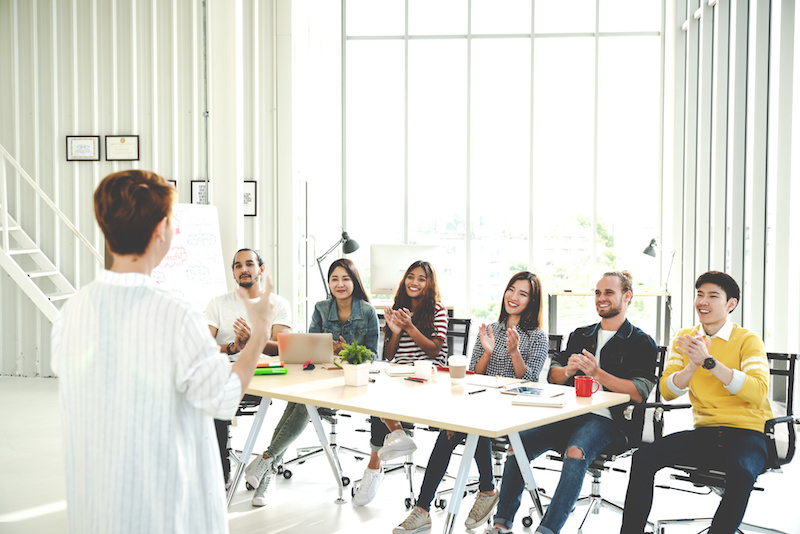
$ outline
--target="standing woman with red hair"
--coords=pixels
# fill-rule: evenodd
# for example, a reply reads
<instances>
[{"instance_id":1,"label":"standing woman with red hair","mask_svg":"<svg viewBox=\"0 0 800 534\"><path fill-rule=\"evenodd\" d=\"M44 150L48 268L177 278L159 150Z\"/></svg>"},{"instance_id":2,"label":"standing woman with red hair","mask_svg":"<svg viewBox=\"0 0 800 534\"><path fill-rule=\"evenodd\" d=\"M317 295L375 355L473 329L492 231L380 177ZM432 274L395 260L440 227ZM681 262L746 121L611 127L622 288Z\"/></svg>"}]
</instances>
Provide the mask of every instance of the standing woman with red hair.
<instances>
[{"instance_id":1,"label":"standing woman with red hair","mask_svg":"<svg viewBox=\"0 0 800 534\"><path fill-rule=\"evenodd\" d=\"M76 293L64 307L52 330L52 367L60 380L60 399L66 459L69 530L76 533L181 532L204 533L228 532L221 466L212 419L231 419L252 377L274 312L269 296L273 283L268 279L261 298L251 301L243 298L252 326L251 340L233 365L211 337L204 317L183 300L157 287L150 274L168 252L174 231L171 211L177 191L158 174L137 169L107 175L97 187L94 197L96 219L114 256L113 266Z\"/></svg>"}]
</instances>

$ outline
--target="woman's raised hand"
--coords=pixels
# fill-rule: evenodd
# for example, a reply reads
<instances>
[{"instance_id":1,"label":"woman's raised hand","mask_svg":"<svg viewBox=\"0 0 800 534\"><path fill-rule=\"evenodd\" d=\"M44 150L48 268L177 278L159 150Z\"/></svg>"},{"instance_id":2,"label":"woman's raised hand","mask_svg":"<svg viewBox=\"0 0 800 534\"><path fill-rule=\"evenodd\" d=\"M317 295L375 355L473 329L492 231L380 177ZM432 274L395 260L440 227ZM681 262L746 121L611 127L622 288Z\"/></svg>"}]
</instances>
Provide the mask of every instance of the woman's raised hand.
<instances>
[{"instance_id":1,"label":"woman's raised hand","mask_svg":"<svg viewBox=\"0 0 800 534\"><path fill-rule=\"evenodd\" d=\"M393 334L397 335L401 334L403 329L397 321L397 312L389 307L384 310L384 316L386 325L389 327Z\"/></svg>"},{"instance_id":2,"label":"woman's raised hand","mask_svg":"<svg viewBox=\"0 0 800 534\"><path fill-rule=\"evenodd\" d=\"M518 349L520 338L519 334L515 327L507 328L507 344L508 352L511 353Z\"/></svg>"},{"instance_id":3,"label":"woman's raised hand","mask_svg":"<svg viewBox=\"0 0 800 534\"><path fill-rule=\"evenodd\" d=\"M483 322L479 328L479 338L482 346L487 354L491 354L493 352L494 344L494 336L490 325L488 328Z\"/></svg>"}]
</instances>

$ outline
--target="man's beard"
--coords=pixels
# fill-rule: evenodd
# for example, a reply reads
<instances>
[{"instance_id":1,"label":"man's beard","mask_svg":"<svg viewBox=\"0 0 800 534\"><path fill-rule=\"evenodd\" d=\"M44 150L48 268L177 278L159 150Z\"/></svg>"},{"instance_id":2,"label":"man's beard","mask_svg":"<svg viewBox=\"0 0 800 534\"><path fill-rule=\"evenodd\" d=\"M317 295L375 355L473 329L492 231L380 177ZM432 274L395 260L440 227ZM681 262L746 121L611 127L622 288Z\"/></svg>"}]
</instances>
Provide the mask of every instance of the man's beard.
<instances>
[{"instance_id":1,"label":"man's beard","mask_svg":"<svg viewBox=\"0 0 800 534\"><path fill-rule=\"evenodd\" d=\"M250 276L248 280L242 281L242 277L241 276L237 282L239 286L243 288L248 289L254 285L257 281L257 278L255 279L251 277Z\"/></svg>"}]
</instances>

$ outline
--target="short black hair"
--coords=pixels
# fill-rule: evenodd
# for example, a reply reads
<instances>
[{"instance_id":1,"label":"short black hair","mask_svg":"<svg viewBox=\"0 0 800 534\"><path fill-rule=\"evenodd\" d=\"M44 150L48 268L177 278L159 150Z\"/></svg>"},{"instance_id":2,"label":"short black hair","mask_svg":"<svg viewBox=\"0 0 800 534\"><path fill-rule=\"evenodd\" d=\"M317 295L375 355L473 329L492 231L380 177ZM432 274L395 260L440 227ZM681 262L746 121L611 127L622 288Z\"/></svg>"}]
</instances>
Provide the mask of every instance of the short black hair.
<instances>
[{"instance_id":1,"label":"short black hair","mask_svg":"<svg viewBox=\"0 0 800 534\"><path fill-rule=\"evenodd\" d=\"M739 303L740 299L740 288L736 281L728 274L720 271L709 271L702 274L697 278L695 285L695 289L699 289L703 284L710 283L716 285L722 288L726 295L727 301L734 297Z\"/></svg>"},{"instance_id":2,"label":"short black hair","mask_svg":"<svg viewBox=\"0 0 800 534\"><path fill-rule=\"evenodd\" d=\"M240 252L247 251L253 252L255 254L258 261L259 267L263 266L263 260L259 252L255 250L248 248L243 248L238 250L235 254L231 264L232 271L235 267L236 258Z\"/></svg>"}]
</instances>

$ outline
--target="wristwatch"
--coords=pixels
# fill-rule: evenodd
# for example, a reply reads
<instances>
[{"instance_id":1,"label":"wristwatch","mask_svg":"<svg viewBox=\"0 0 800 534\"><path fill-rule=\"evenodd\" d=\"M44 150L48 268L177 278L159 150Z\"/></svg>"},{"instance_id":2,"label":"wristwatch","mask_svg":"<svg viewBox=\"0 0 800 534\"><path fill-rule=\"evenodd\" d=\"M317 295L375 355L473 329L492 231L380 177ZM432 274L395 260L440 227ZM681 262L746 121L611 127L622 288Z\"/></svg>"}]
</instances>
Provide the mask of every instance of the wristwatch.
<instances>
[{"instance_id":1,"label":"wristwatch","mask_svg":"<svg viewBox=\"0 0 800 534\"><path fill-rule=\"evenodd\" d=\"M234 353L232 350L234 346L234 342L230 342L226 347L226 351L228 355L233 355Z\"/></svg>"},{"instance_id":2,"label":"wristwatch","mask_svg":"<svg viewBox=\"0 0 800 534\"><path fill-rule=\"evenodd\" d=\"M710 370L714 368L716 364L716 360L713 357L709 357L704 360L703 367L706 369Z\"/></svg>"}]
</instances>

